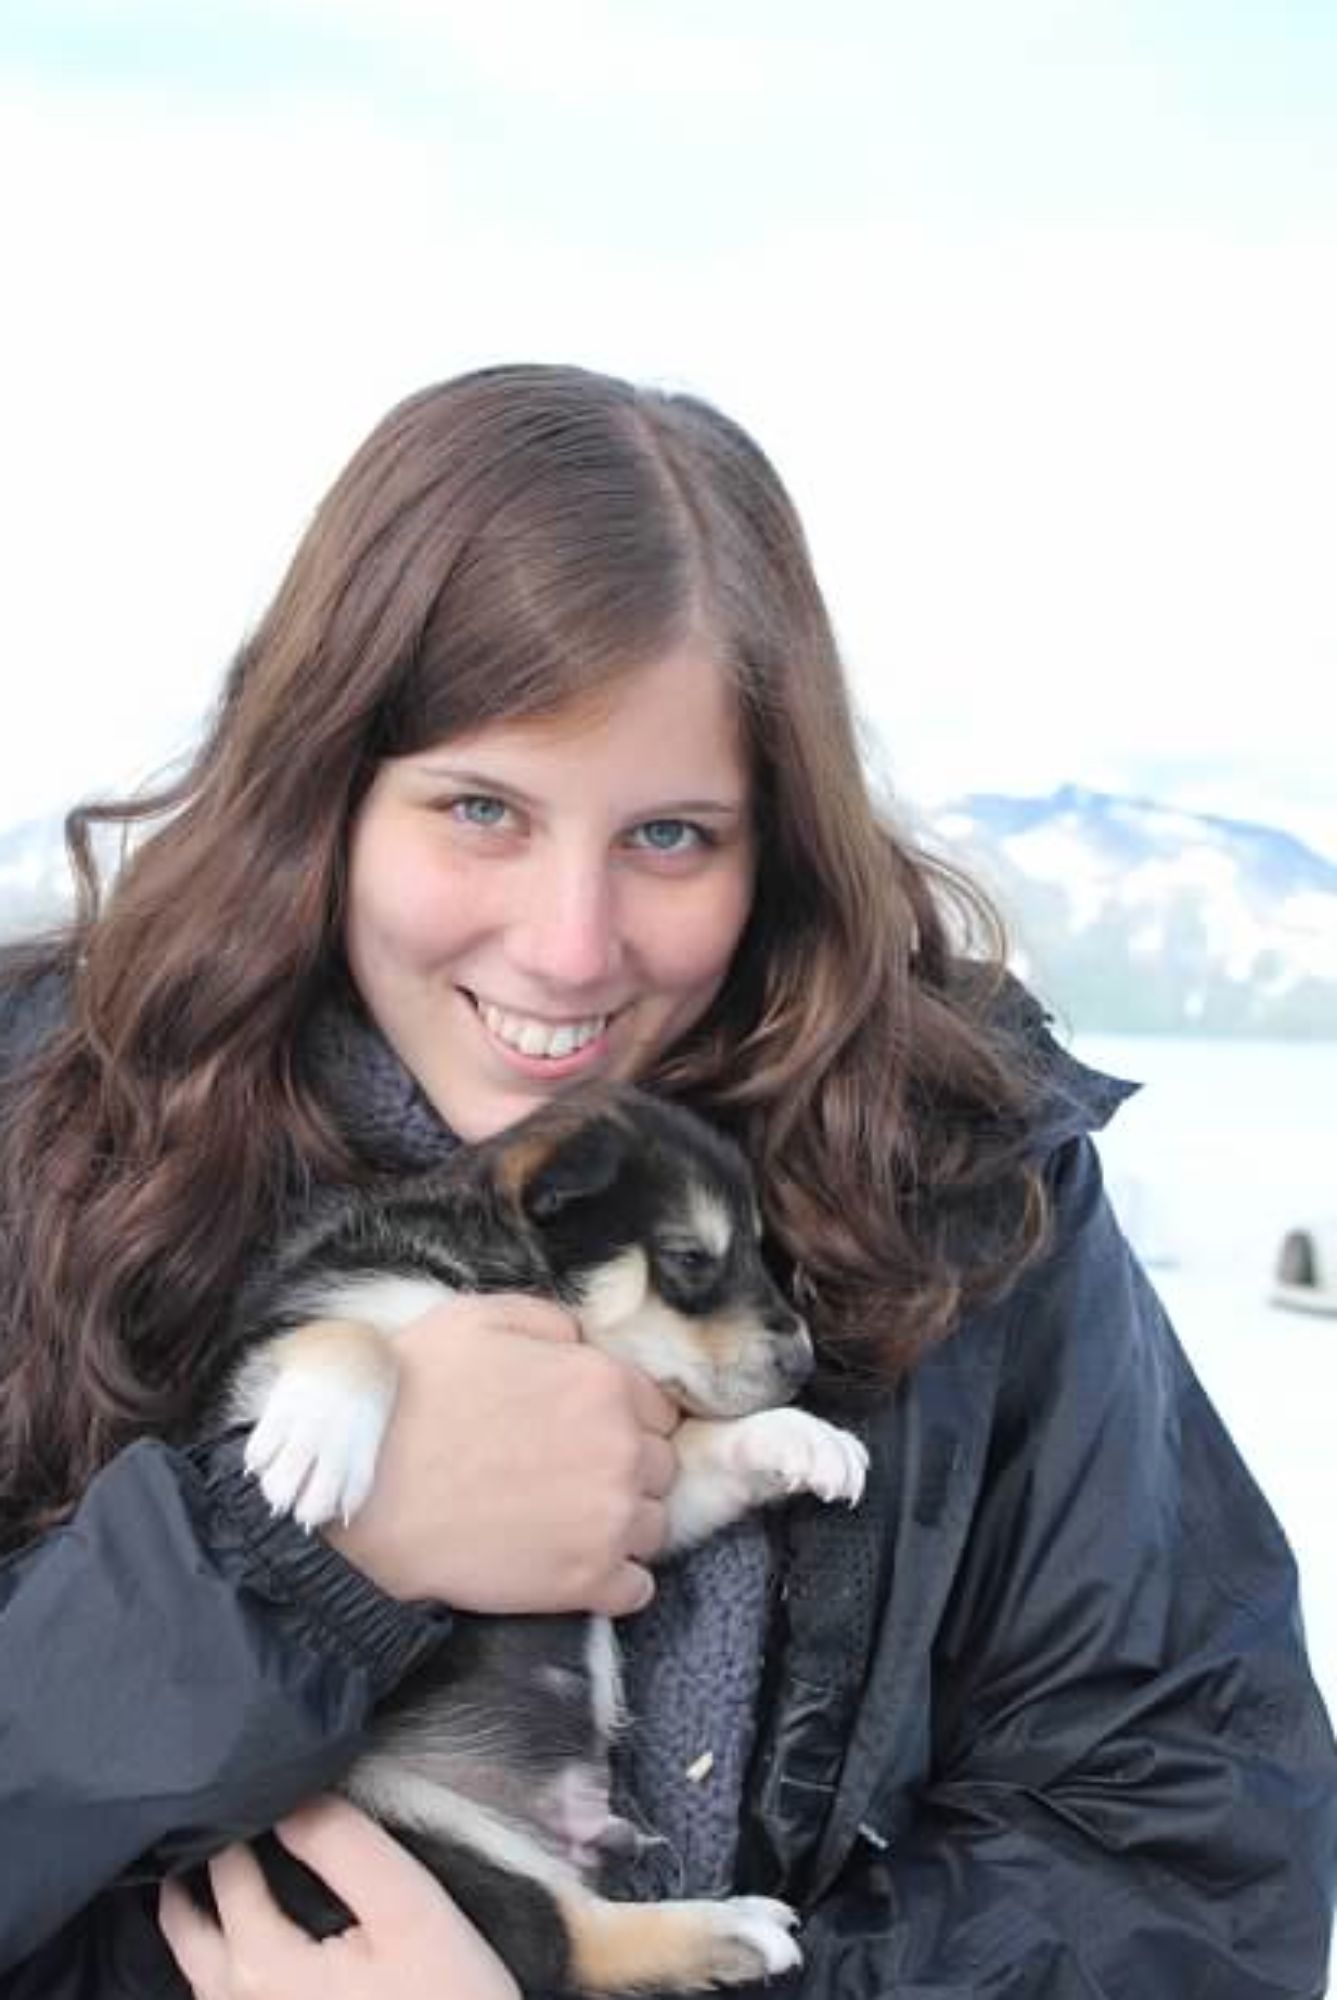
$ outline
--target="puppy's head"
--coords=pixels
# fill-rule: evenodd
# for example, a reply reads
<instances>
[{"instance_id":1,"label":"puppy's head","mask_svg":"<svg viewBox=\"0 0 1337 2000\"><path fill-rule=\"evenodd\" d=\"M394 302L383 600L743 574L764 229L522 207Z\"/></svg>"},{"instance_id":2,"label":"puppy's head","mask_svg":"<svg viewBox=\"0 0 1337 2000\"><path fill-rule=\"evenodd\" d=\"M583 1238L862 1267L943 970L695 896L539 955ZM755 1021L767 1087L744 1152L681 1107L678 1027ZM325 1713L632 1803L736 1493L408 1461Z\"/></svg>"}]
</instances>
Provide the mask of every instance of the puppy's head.
<instances>
[{"instance_id":1,"label":"puppy's head","mask_svg":"<svg viewBox=\"0 0 1337 2000\"><path fill-rule=\"evenodd\" d=\"M701 1415L734 1416L789 1400L812 1370L812 1349L804 1322L780 1292L762 1259L760 1218L749 1171L738 1149L692 1114L625 1086L563 1096L496 1141L494 1173L538 1239L558 1294L573 1307L586 1340L645 1369L686 1409Z\"/></svg>"}]
</instances>

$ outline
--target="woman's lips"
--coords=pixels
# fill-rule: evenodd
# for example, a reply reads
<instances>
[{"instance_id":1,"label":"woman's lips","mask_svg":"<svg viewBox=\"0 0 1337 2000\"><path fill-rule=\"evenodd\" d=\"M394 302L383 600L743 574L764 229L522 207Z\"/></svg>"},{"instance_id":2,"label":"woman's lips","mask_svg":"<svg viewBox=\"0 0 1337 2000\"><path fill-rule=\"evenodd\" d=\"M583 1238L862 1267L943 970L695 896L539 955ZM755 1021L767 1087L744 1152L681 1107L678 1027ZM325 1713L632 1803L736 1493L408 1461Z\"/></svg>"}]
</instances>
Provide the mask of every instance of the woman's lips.
<instances>
[{"instance_id":1,"label":"woman's lips","mask_svg":"<svg viewBox=\"0 0 1337 2000\"><path fill-rule=\"evenodd\" d=\"M524 1067L529 1074L561 1077L586 1066L593 1066L601 1056L614 1015L605 1013L555 1021L501 1007L472 993L467 994L492 1045L501 1049L507 1059Z\"/></svg>"}]
</instances>

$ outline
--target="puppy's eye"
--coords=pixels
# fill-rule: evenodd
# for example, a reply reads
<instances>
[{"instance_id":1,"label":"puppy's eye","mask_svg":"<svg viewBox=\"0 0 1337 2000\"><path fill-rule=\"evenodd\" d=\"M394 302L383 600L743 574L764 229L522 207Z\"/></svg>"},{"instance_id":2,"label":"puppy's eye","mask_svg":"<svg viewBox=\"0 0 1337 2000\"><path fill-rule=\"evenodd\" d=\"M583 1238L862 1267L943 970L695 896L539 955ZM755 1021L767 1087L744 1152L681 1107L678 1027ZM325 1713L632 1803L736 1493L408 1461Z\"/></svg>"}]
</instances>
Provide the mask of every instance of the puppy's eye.
<instances>
[{"instance_id":1,"label":"puppy's eye","mask_svg":"<svg viewBox=\"0 0 1337 2000\"><path fill-rule=\"evenodd\" d=\"M698 1245L664 1247L662 1254L665 1265L686 1282L701 1283L709 1279L716 1272L718 1259L710 1252Z\"/></svg>"}]
</instances>

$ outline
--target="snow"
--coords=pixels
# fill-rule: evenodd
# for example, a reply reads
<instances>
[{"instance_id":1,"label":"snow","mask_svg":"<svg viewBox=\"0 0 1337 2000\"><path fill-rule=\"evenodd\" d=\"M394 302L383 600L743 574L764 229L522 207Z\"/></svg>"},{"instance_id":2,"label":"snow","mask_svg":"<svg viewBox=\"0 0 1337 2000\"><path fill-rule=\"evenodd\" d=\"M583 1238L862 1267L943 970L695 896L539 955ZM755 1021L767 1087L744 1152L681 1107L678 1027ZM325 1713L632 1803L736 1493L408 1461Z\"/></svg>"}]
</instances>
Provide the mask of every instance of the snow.
<instances>
[{"instance_id":1,"label":"snow","mask_svg":"<svg viewBox=\"0 0 1337 2000\"><path fill-rule=\"evenodd\" d=\"M1298 1558L1311 1662L1332 1711L1337 1707L1337 1318L1272 1307L1267 1296L1282 1236L1288 1229L1337 1211L1337 1043L1249 1043L1146 1037L1086 1037L1073 1044L1081 1058L1147 1084L1099 1139L1110 1196L1201 1378L1288 1535Z\"/></svg>"}]
</instances>

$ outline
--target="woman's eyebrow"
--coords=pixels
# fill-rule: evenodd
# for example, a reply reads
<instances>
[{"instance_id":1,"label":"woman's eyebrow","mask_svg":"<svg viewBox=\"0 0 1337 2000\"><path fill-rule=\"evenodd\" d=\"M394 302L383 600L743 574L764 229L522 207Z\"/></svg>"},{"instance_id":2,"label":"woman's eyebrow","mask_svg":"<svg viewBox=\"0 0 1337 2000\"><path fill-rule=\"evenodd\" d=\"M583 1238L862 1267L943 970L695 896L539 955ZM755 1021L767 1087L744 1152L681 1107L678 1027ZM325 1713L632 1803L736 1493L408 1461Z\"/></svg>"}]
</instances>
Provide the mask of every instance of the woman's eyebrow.
<instances>
[{"instance_id":1,"label":"woman's eyebrow","mask_svg":"<svg viewBox=\"0 0 1337 2000\"><path fill-rule=\"evenodd\" d=\"M527 807L541 802L519 786L493 773L482 772L458 766L435 764L418 766L420 777L428 783L444 783L472 792L497 796ZM723 796L674 798L637 805L629 816L646 819L695 816L725 819L739 817L747 812L747 800L740 793Z\"/></svg>"},{"instance_id":2,"label":"woman's eyebrow","mask_svg":"<svg viewBox=\"0 0 1337 2000\"><path fill-rule=\"evenodd\" d=\"M522 804L534 804L536 800L519 787L501 778L496 774L475 771L453 765L421 764L416 767L416 775L425 782L435 784L445 783L463 790L507 798Z\"/></svg>"},{"instance_id":3,"label":"woman's eyebrow","mask_svg":"<svg viewBox=\"0 0 1337 2000\"><path fill-rule=\"evenodd\" d=\"M688 798L670 800L636 808L635 816L643 819L687 817L708 817L727 818L741 816L747 808L742 798L712 798L694 799Z\"/></svg>"}]
</instances>

